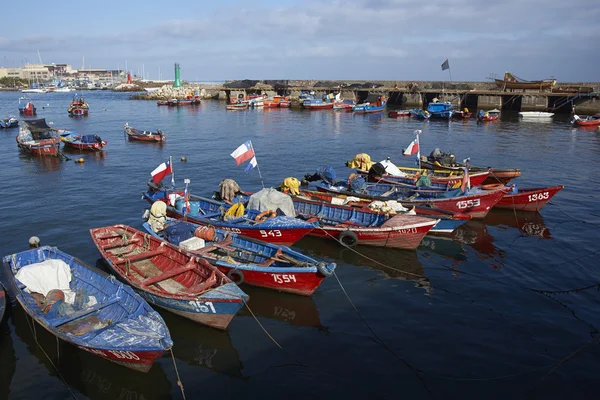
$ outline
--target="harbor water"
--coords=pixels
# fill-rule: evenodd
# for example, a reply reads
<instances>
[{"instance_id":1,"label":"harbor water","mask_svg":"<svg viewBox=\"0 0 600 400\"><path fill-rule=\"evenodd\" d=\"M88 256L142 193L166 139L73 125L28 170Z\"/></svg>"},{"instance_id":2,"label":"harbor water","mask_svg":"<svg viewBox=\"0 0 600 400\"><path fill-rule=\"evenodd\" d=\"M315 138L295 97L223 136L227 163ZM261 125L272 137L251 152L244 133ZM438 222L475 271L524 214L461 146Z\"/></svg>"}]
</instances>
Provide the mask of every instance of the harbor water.
<instances>
[{"instance_id":1,"label":"harbor water","mask_svg":"<svg viewBox=\"0 0 600 400\"><path fill-rule=\"evenodd\" d=\"M146 374L135 372L60 342L31 321L17 303L8 308L0 328L0 399L161 399L183 397L176 381L179 375L187 399L259 398L422 399L468 398L503 399L598 398L600 365L598 240L600 188L600 129L573 129L566 114L543 121L520 120L516 114L503 114L499 121L419 121L408 118L391 119L384 113L361 115L343 112L278 109L227 111L223 102L203 101L199 107L161 107L154 102L128 100L130 94L101 91L83 92L90 107L89 117L72 118L66 113L73 93L31 94L39 115L56 127L99 136L108 142L104 152L89 154L64 151L68 159L32 157L19 151L15 139L18 129L0 130L0 156L4 198L0 204L0 256L26 250L31 236L105 270L88 229L121 223L141 229L147 203L140 199L152 170L172 156L175 184L180 187L188 177L192 194L211 195L223 178L234 178L245 191L261 189L259 170L244 172L245 165L237 166L230 153L247 140L252 140L265 187L276 187L289 175L299 178L323 165L332 165L340 179L352 172L343 164L357 153L367 153L376 161L389 157L398 165L415 166L415 159L401 154L413 139L415 129L421 129L421 152L426 155L436 148L454 153L459 160L469 157L473 165L520 168L523 176L512 182L521 187L566 185L539 214L494 210L483 220L470 221L448 237L426 237L416 251L363 247L345 248L335 242L306 237L292 247L315 258L337 263L336 277L327 278L310 298L241 285L251 299L223 333L160 310L174 340L173 355L165 353ZM122 131L125 123L138 130L162 130L168 138L164 144L129 142ZM18 114L19 92L0 92L0 117ZM83 156L82 165L73 161Z\"/></svg>"}]
</instances>

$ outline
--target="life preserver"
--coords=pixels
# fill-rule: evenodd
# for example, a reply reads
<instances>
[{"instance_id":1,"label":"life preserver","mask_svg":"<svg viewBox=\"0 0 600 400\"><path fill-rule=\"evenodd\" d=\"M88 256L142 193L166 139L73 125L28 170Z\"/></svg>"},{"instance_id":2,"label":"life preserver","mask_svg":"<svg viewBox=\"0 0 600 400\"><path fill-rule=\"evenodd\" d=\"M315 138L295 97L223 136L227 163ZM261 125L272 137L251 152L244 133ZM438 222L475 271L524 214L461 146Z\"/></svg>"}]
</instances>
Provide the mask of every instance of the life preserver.
<instances>
[{"instance_id":1,"label":"life preserver","mask_svg":"<svg viewBox=\"0 0 600 400\"><path fill-rule=\"evenodd\" d=\"M240 99L244 98L244 94L243 93L239 93L238 96L239 100Z\"/></svg>"},{"instance_id":2,"label":"life preserver","mask_svg":"<svg viewBox=\"0 0 600 400\"><path fill-rule=\"evenodd\" d=\"M497 183L495 184L490 184L482 185L481 188L485 190L495 190L505 188L505 185L501 183Z\"/></svg>"},{"instance_id":3,"label":"life preserver","mask_svg":"<svg viewBox=\"0 0 600 400\"><path fill-rule=\"evenodd\" d=\"M276 211L270 210L266 210L257 215L254 220L257 222L263 222L270 218L272 218L276 216L277 215Z\"/></svg>"},{"instance_id":4,"label":"life preserver","mask_svg":"<svg viewBox=\"0 0 600 400\"><path fill-rule=\"evenodd\" d=\"M357 235L353 232L349 230L346 230L339 235L338 240L343 244L349 247L352 247L356 245L358 241L358 239Z\"/></svg>"},{"instance_id":5,"label":"life preserver","mask_svg":"<svg viewBox=\"0 0 600 400\"><path fill-rule=\"evenodd\" d=\"M244 280L244 276L242 271L238 269L232 269L227 273L227 277L233 282L237 285L243 284Z\"/></svg>"},{"instance_id":6,"label":"life preserver","mask_svg":"<svg viewBox=\"0 0 600 400\"><path fill-rule=\"evenodd\" d=\"M329 277L333 275L335 269L336 263L328 264L325 262L319 262L317 265L317 269L320 273L326 277ZM331 269L330 267L331 264Z\"/></svg>"}]
</instances>

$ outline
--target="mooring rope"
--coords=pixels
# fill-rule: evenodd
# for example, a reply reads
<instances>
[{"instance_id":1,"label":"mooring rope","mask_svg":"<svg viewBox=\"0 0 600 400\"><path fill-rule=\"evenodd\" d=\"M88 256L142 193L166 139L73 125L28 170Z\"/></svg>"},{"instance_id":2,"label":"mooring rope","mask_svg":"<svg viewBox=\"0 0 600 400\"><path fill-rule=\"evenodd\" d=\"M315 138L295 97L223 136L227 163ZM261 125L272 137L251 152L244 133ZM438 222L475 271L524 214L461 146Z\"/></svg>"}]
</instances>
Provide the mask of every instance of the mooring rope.
<instances>
[{"instance_id":1,"label":"mooring rope","mask_svg":"<svg viewBox=\"0 0 600 400\"><path fill-rule=\"evenodd\" d=\"M183 384L180 378L176 364L172 348L171 346L170 351L173 363L177 378L177 385L179 386L182 396L184 400L187 398L185 396Z\"/></svg>"}]
</instances>

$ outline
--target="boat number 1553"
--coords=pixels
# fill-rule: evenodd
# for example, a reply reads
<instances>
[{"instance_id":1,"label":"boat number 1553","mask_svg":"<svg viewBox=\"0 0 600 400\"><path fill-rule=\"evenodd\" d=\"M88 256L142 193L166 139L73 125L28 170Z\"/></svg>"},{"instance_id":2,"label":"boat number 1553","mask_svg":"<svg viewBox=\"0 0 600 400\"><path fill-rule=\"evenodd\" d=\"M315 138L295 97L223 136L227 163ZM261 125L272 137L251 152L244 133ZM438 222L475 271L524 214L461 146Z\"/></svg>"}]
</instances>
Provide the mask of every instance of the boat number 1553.
<instances>
[{"instance_id":1,"label":"boat number 1553","mask_svg":"<svg viewBox=\"0 0 600 400\"><path fill-rule=\"evenodd\" d=\"M480 199L472 199L470 200L466 200L458 201L456 204L459 209L471 208L476 207L480 205Z\"/></svg>"}]
</instances>

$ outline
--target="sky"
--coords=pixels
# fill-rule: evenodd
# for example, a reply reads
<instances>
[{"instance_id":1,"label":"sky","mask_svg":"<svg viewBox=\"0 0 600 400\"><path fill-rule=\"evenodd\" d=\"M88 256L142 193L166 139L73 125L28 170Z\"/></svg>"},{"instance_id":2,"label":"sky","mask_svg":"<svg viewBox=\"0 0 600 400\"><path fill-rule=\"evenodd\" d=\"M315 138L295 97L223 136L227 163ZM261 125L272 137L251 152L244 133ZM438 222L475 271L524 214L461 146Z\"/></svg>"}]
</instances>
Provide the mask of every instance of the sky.
<instances>
[{"instance_id":1,"label":"sky","mask_svg":"<svg viewBox=\"0 0 600 400\"><path fill-rule=\"evenodd\" d=\"M174 79L174 62L180 63L182 79L188 81L215 81L249 79L372 80L485 81L493 77L502 78L506 70L526 80L555 78L560 82L600 82L600 0L505 0L495 1L473 0L347 0L339 1L315 0L187 1L121 1L107 0L79 5L74 9L61 1L50 7L48 1L30 0L24 3L31 13L20 12L19 18L4 18L0 35L0 67L18 67L26 63L66 63L75 68L127 69L133 74L149 79ZM451 69L442 71L441 65L447 58Z\"/></svg>"}]
</instances>

